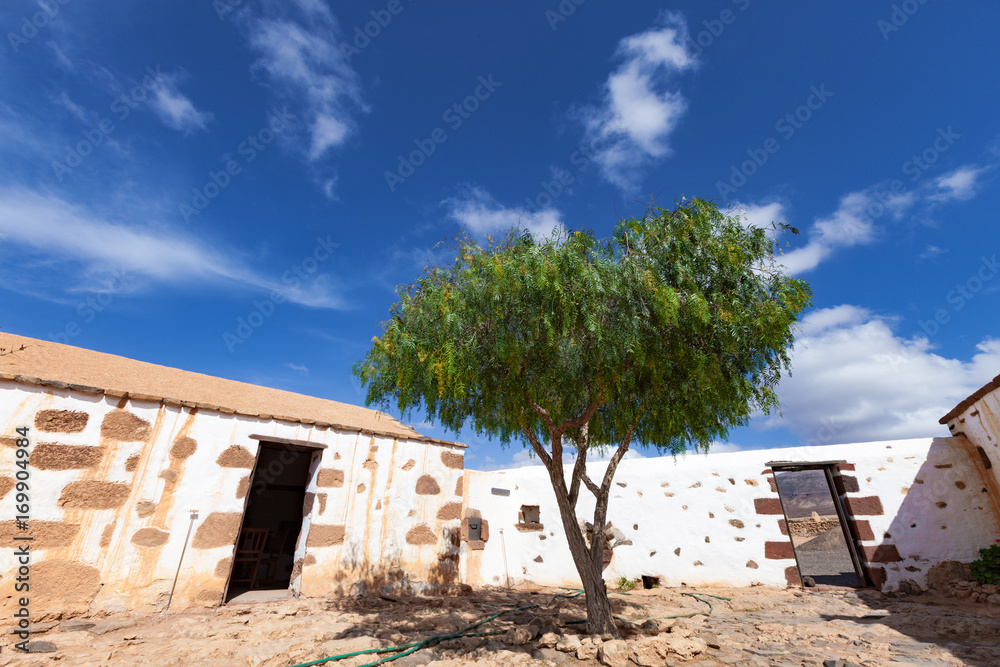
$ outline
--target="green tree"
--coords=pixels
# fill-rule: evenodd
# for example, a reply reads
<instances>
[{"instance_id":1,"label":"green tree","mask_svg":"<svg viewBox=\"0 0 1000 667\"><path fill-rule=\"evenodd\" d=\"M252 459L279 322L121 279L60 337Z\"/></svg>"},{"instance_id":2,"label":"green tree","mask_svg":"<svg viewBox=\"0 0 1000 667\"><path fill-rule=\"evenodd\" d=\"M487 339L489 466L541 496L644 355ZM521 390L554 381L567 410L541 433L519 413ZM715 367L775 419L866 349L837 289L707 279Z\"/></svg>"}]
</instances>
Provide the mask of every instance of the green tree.
<instances>
[{"instance_id":1,"label":"green tree","mask_svg":"<svg viewBox=\"0 0 1000 667\"><path fill-rule=\"evenodd\" d=\"M723 214L714 202L698 199L681 203L671 211L651 207L642 218L619 222L612 239L600 241L589 231L555 234L544 241L514 230L501 241L484 246L464 238L450 267L428 266L414 283L398 289L399 299L365 357L353 369L367 389L367 404L395 402L402 414L421 406L429 418L455 431L467 425L506 444L515 439L529 444L548 471L572 556L586 592L589 632L618 636L602 575L603 539L594 539L589 547L574 509L583 486L595 495L594 535L603 535L611 485L618 464L633 442L676 454L690 447L705 449L732 426L745 424L756 409L766 413L777 407L776 385L787 366L795 321L812 297L807 282L785 276L774 256L775 244L763 229L745 226L739 217ZM589 449L606 445L615 449L602 475L592 480L586 466ZM575 453L577 459L569 471L567 457Z\"/></svg>"}]
</instances>

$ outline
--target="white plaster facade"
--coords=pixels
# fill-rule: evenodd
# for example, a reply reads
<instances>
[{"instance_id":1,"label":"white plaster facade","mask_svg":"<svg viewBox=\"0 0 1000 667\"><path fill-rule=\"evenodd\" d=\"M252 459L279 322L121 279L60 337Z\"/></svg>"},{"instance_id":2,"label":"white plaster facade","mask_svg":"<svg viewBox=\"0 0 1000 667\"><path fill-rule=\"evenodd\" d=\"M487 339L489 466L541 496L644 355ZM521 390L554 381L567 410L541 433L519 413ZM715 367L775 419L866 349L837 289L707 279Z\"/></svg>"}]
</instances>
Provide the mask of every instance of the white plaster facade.
<instances>
[{"instance_id":1,"label":"white plaster facade","mask_svg":"<svg viewBox=\"0 0 1000 667\"><path fill-rule=\"evenodd\" d=\"M171 608L220 603L246 504L253 491L250 477L267 471L253 470L260 442L294 442L313 458L305 491L308 499L296 550L292 589L306 595L348 592L359 583L377 587L389 583L447 584L459 580L460 547L456 533L460 522L464 445L431 440L402 427L394 434L238 414L113 393L94 393L8 373L0 388L0 607L16 602L15 581L17 536L31 536L31 598L35 613L162 608L185 550ZM28 427L30 520L27 532L16 526L16 428ZM78 420L76 426L45 425L46 415ZM190 510L199 512L192 523Z\"/></svg>"},{"instance_id":2,"label":"white plaster facade","mask_svg":"<svg viewBox=\"0 0 1000 667\"><path fill-rule=\"evenodd\" d=\"M873 568L884 568L886 589L893 589L905 578L923 585L929 567L944 560L972 561L985 537L995 535L998 528L995 500L986 490L980 473L962 438L927 438L897 441L669 457L626 459L618 466L607 516L634 544L618 547L605 573L605 581L649 575L658 577L663 585L749 585L757 582L780 587L792 582L788 569L796 563L780 550L790 539L782 531L782 515L772 513L776 497L767 463L777 459L801 462L845 460L855 469L841 474L857 478L857 490L845 496L861 513L877 499L882 512L857 514L854 520L867 523L873 538L859 541ZM579 584L546 470L541 465L493 472L467 471L466 511L477 510L490 522L491 539L482 551L466 560L468 583L503 584L508 573L512 583L530 581L538 584L574 586ZM526 531L516 526L520 505L539 505L543 531ZM576 514L582 519L592 520L594 497L583 489ZM606 463L588 463L591 479L600 479ZM493 488L509 490L510 496L494 495ZM891 544L900 556L896 561Z\"/></svg>"},{"instance_id":3,"label":"white plaster facade","mask_svg":"<svg viewBox=\"0 0 1000 667\"><path fill-rule=\"evenodd\" d=\"M1000 496L1000 375L969 397L941 419L941 423L947 425L952 434L963 434L975 449L984 470L987 470L995 485L992 491Z\"/></svg>"}]
</instances>

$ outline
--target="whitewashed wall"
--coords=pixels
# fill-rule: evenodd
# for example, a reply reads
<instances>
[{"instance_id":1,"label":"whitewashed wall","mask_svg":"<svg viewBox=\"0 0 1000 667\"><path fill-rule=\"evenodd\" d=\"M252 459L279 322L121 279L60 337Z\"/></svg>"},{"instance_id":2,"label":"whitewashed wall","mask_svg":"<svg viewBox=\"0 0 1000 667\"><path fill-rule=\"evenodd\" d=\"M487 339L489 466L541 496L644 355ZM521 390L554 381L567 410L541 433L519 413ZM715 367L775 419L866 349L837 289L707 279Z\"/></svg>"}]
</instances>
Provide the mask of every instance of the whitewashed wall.
<instances>
[{"instance_id":1,"label":"whitewashed wall","mask_svg":"<svg viewBox=\"0 0 1000 667\"><path fill-rule=\"evenodd\" d=\"M324 545L300 545L302 594L319 595L351 587L359 581L377 585L402 579L447 583L458 579L458 544L450 536L459 524L463 451L424 442L190 409L0 380L0 437L12 439L18 426L29 426L33 453L46 442L70 447L60 454L83 452L83 447L99 447L98 459L80 468L31 470L32 591L35 617L46 612L156 608L163 604L176 570L190 522L188 510L198 510L172 607L219 603L246 498L247 480L259 444L252 434L325 444L321 462L306 491L326 495L322 504L315 497L308 523ZM7 490L0 502L0 593L11 602L14 535L15 491ZM36 415L43 410L81 411L90 415L85 428L78 432L40 432L35 426ZM101 432L106 419L128 413L148 424L142 439L123 441ZM108 509L59 505L71 485L83 482L84 503L99 504L101 495L111 491ZM0 490L7 489L15 471L15 446L7 439L0 448ZM197 443L193 453L178 457L175 444L186 436ZM322 485L324 469L341 471L343 482L336 485ZM417 482L423 475L433 478L437 491L418 493ZM135 544L136 534L164 542L150 545ZM411 532L426 527L415 545ZM341 539L336 539L337 527L343 527Z\"/></svg>"},{"instance_id":2,"label":"whitewashed wall","mask_svg":"<svg viewBox=\"0 0 1000 667\"><path fill-rule=\"evenodd\" d=\"M855 478L858 486L847 494L849 509L854 506L862 533L872 533L862 544L877 578L884 577L887 590L907 578L923 585L928 567L941 560L973 561L980 544L997 530L997 517L974 463L959 438L928 438L898 441L669 457L624 460L618 467L607 516L634 544L617 548L605 574L606 582L622 577L657 576L663 585L748 585L755 582L783 586L796 580L789 539L782 531L783 523L767 463L772 460L811 461L844 460L855 466L841 473L850 486ZM556 585L579 585L547 474L541 465L494 472L468 471L467 511L477 509L490 524L490 540L476 558L468 559L466 577L470 583L501 584L505 581L504 552L511 581ZM521 505L540 505L543 532L523 532L515 527ZM592 520L593 496L584 489L579 502L578 517ZM605 463L588 464L591 479L600 479ZM509 489L510 496L493 495L492 488Z\"/></svg>"},{"instance_id":3,"label":"whitewashed wall","mask_svg":"<svg viewBox=\"0 0 1000 667\"><path fill-rule=\"evenodd\" d=\"M948 422L949 429L954 433L963 433L973 446L981 448L990 463L989 473L997 485L993 492L1000 493L1000 388L996 388L978 399L954 418Z\"/></svg>"}]
</instances>

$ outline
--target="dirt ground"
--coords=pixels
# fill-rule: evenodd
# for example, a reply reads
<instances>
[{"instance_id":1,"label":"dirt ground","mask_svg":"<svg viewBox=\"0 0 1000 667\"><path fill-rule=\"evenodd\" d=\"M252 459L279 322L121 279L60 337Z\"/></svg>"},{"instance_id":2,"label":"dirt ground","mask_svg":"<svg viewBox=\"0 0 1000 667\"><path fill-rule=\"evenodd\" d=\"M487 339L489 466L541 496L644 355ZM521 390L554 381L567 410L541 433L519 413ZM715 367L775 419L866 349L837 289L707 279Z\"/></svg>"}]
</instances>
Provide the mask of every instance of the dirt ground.
<instances>
[{"instance_id":1,"label":"dirt ground","mask_svg":"<svg viewBox=\"0 0 1000 667\"><path fill-rule=\"evenodd\" d=\"M1000 666L1000 608L926 594L909 597L846 589L785 590L760 586L747 588L667 588L611 594L617 616L627 620L624 642L586 635L582 625L570 623L584 616L583 598L559 599L547 606L559 589L458 591L452 596L387 599L376 596L238 604L214 609L139 617L120 615L39 623L31 639L44 653L14 653L15 637L5 630L0 666L121 665L156 667L199 665L286 667L348 652L398 645L456 631L506 609L541 605L527 610L507 613L473 631L494 634L443 641L386 664L398 665L534 665L697 666L812 667L863 665L877 667L973 665L983 667ZM729 597L730 601L708 598L714 606L711 615L669 620L663 617L709 610L707 605L685 594L693 592ZM323 664L355 667L379 659L376 653Z\"/></svg>"}]
</instances>

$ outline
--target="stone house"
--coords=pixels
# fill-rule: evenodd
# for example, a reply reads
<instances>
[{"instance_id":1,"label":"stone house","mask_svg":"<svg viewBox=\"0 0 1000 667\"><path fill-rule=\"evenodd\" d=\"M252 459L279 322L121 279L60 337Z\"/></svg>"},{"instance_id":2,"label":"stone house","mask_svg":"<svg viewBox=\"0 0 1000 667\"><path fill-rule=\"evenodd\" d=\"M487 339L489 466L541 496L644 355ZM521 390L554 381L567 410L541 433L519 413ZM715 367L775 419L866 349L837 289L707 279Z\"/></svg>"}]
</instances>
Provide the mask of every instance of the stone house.
<instances>
[{"instance_id":1,"label":"stone house","mask_svg":"<svg viewBox=\"0 0 1000 667\"><path fill-rule=\"evenodd\" d=\"M0 333L0 348L23 349L0 357L0 597L8 607L15 601L16 548L29 544L31 606L38 613L162 608L174 588L171 608L218 604L241 588L290 588L295 594L320 595L394 584L444 585L458 579L465 445L428 438L382 412L18 336ZM257 531L264 558L234 558L237 545ZM18 437L27 433L28 464L20 474ZM27 476L26 500L16 483Z\"/></svg>"}]
</instances>

